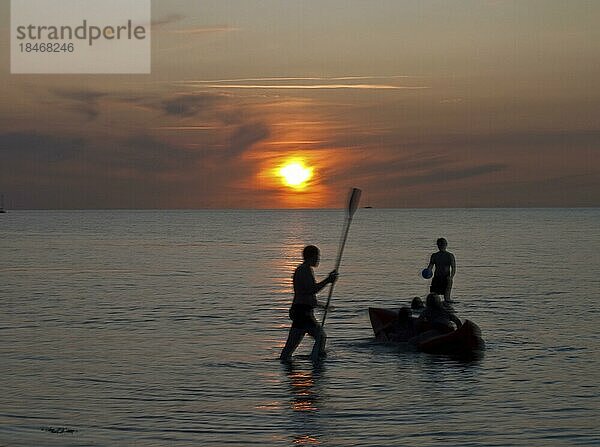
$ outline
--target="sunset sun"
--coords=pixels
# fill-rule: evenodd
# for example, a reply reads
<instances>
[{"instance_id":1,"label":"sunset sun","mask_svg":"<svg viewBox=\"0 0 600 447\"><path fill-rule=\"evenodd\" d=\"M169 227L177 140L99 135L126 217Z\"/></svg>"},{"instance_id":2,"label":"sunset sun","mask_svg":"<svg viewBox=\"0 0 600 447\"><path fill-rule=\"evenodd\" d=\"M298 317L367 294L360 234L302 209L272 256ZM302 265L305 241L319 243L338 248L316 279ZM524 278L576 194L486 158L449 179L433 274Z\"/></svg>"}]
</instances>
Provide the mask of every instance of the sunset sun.
<instances>
[{"instance_id":1,"label":"sunset sun","mask_svg":"<svg viewBox=\"0 0 600 447\"><path fill-rule=\"evenodd\" d=\"M300 162L295 161L293 162L289 162L279 169L278 173L282 180L283 184L292 188L301 189L305 187L307 182L310 180L313 174L313 169L305 166Z\"/></svg>"}]
</instances>

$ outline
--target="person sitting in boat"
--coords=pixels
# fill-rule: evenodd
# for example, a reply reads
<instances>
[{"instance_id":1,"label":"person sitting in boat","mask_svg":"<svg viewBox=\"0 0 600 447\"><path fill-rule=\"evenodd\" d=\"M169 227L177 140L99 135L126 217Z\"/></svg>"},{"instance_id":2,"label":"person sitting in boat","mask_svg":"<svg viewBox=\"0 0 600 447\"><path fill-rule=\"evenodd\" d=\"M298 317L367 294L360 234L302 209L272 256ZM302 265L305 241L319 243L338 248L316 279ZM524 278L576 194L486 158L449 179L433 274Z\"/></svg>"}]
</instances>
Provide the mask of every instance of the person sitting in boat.
<instances>
[{"instance_id":1,"label":"person sitting in boat","mask_svg":"<svg viewBox=\"0 0 600 447\"><path fill-rule=\"evenodd\" d=\"M289 313L292 323L286 343L279 358L283 362L289 362L293 353L307 333L315 339L315 346L312 350L316 349L316 341L320 339L319 353L325 354L326 335L321 326L316 320L313 311L315 307L325 307L317 301L316 294L328 284L333 283L338 279L338 272L334 270L322 281L317 283L314 277L313 268L319 266L320 256L319 249L313 245L307 245L303 251L303 258L304 262L297 267L293 275L294 298Z\"/></svg>"},{"instance_id":2,"label":"person sitting in boat","mask_svg":"<svg viewBox=\"0 0 600 447\"><path fill-rule=\"evenodd\" d=\"M418 311L422 310L425 306L421 298L417 296L415 296L411 302L411 309L414 311Z\"/></svg>"},{"instance_id":3,"label":"person sitting in boat","mask_svg":"<svg viewBox=\"0 0 600 447\"><path fill-rule=\"evenodd\" d=\"M398 313L398 317L396 321L395 327L390 332L388 337L390 341L407 341L413 337L417 334L416 329L416 323L417 319L412 316L411 308L404 306L399 309Z\"/></svg>"},{"instance_id":4,"label":"person sitting in boat","mask_svg":"<svg viewBox=\"0 0 600 447\"><path fill-rule=\"evenodd\" d=\"M440 297L436 294L430 293L426 299L426 307L421 313L418 320L417 326L420 333L428 331L435 332L439 334L443 334L451 332L455 330L452 324L453 322L459 329L462 325L461 320L452 312L448 308L442 304ZM433 333L427 335L434 335Z\"/></svg>"}]
</instances>

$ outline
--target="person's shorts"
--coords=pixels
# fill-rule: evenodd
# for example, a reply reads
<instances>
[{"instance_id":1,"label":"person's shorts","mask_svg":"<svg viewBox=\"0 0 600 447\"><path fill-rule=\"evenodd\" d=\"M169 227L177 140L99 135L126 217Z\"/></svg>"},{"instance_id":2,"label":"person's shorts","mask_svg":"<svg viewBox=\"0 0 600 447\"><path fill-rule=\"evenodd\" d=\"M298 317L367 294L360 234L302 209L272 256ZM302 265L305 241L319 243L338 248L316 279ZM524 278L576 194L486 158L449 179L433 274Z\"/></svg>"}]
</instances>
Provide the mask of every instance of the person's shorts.
<instances>
[{"instance_id":1,"label":"person's shorts","mask_svg":"<svg viewBox=\"0 0 600 447\"><path fill-rule=\"evenodd\" d=\"M312 308L309 306L293 304L290 309L289 314L290 318L292 321L292 328L300 329L310 333L313 333L317 331L319 326L314 316Z\"/></svg>"},{"instance_id":2,"label":"person's shorts","mask_svg":"<svg viewBox=\"0 0 600 447\"><path fill-rule=\"evenodd\" d=\"M438 277L434 276L430 288L430 292L435 294L444 295L448 291L451 286L451 282L450 277L446 276L447 277Z\"/></svg>"}]
</instances>

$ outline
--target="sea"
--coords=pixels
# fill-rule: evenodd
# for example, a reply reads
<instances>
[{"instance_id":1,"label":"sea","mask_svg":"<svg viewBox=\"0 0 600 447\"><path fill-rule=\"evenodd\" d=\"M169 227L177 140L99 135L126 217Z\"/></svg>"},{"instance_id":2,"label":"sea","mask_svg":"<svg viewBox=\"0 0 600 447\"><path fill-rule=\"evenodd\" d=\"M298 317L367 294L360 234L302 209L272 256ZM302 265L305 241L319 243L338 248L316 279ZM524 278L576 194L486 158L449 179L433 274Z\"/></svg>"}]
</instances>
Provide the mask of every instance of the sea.
<instances>
[{"instance_id":1,"label":"sea","mask_svg":"<svg viewBox=\"0 0 600 447\"><path fill-rule=\"evenodd\" d=\"M310 362L311 337L304 339L289 366L277 361L290 325L291 277L306 244L319 245L322 257L315 274L321 280L334 266L345 219L344 210L54 211L12 211L0 216L0 446L8 446L413 446L600 446L600 208L582 209L359 209L354 216L325 327L328 334L327 359L316 365ZM439 237L446 237L458 263L453 292L457 316L477 323L487 346L484 354L471 360L420 353L403 344L375 342L368 316L369 306L395 309L428 292L428 282L420 276Z\"/></svg>"}]
</instances>

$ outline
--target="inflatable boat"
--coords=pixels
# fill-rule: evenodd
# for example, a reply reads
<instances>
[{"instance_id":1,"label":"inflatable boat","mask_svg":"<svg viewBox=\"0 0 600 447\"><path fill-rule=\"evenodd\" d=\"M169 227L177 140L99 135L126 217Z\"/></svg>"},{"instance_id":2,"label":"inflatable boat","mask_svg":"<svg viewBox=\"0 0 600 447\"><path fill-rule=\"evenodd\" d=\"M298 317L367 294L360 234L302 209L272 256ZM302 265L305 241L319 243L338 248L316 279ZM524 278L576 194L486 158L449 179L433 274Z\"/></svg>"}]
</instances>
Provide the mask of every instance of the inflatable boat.
<instances>
[{"instance_id":1,"label":"inflatable boat","mask_svg":"<svg viewBox=\"0 0 600 447\"><path fill-rule=\"evenodd\" d=\"M382 341L403 342L407 342L415 346L417 350L428 353L437 354L464 355L476 355L482 352L485 346L484 342L481 336L481 330L476 324L469 320L465 320L461 327L449 333L427 337L427 333L422 334L409 338L408 333L404 338L396 333L395 328L398 317L398 312L394 310L381 308L369 308L369 315L371 323L376 339Z\"/></svg>"}]
</instances>

